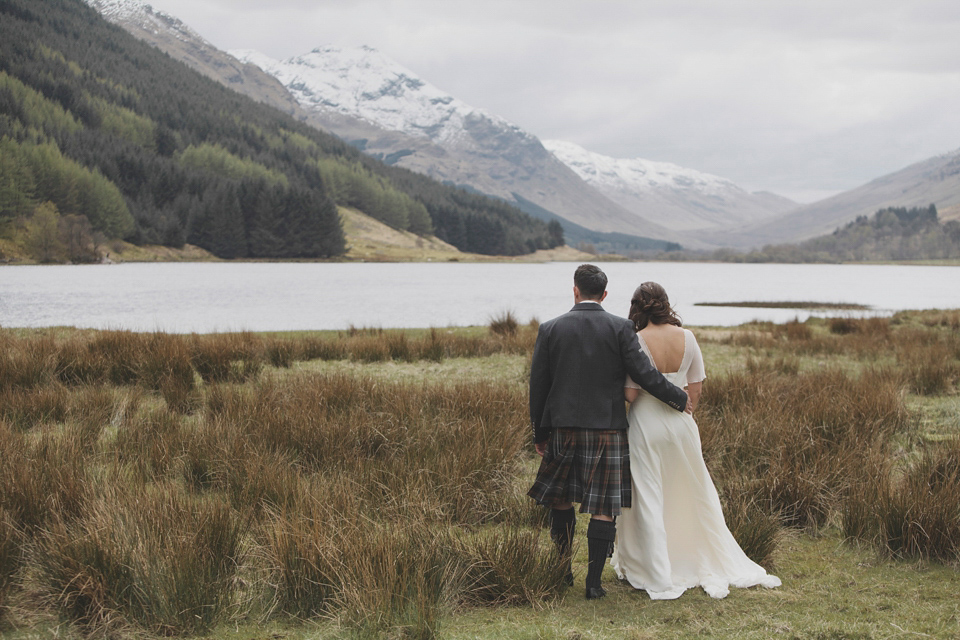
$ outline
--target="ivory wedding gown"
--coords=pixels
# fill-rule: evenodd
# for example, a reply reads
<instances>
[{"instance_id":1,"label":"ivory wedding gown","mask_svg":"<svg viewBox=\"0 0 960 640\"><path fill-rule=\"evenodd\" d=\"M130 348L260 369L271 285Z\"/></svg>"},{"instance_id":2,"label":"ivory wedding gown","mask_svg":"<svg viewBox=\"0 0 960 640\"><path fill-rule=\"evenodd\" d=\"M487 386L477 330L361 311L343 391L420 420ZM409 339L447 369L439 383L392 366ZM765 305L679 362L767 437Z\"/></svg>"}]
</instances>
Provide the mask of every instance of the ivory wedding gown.
<instances>
[{"instance_id":1,"label":"ivory wedding gown","mask_svg":"<svg viewBox=\"0 0 960 640\"><path fill-rule=\"evenodd\" d=\"M628 412L630 464L633 487L633 506L617 518L617 538L612 563L619 578L626 579L634 588L646 590L651 599L676 599L687 589L700 585L710 597L721 598L728 596L730 586L745 587L760 585L770 588L780 586L781 581L746 556L726 526L719 497L703 459L698 427L691 415L678 412L641 390ZM680 370L664 375L679 387L705 379L702 355L693 334L684 328L684 353ZM653 358L641 334L641 348L653 363ZM638 388L628 377L627 386Z\"/></svg>"}]
</instances>

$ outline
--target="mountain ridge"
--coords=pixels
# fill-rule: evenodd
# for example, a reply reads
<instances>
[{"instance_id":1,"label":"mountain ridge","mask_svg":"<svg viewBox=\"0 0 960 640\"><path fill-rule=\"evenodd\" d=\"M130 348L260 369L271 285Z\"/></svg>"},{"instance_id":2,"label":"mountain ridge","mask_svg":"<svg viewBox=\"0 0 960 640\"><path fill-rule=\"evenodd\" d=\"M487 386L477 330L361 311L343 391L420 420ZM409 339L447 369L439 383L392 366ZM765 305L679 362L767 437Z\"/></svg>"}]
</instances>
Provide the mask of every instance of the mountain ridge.
<instances>
[{"instance_id":1,"label":"mountain ridge","mask_svg":"<svg viewBox=\"0 0 960 640\"><path fill-rule=\"evenodd\" d=\"M589 151L571 141L545 140L543 145L572 169L582 178L612 200L631 211L657 210L661 219L670 217L669 228L681 230L726 227L764 220L799 207L797 203L783 197L768 193L750 194L728 179L669 163L646 160L641 158L623 159L613 158Z\"/></svg>"},{"instance_id":2,"label":"mountain ridge","mask_svg":"<svg viewBox=\"0 0 960 640\"><path fill-rule=\"evenodd\" d=\"M574 223L601 231L614 231L672 240L677 234L662 225L627 210L586 184L568 167L542 146L539 139L504 119L468 105L442 91L371 47L350 48L323 46L303 56L295 56L281 62L252 50L233 50L229 52L243 62L256 65L279 80L322 127L359 146L367 153L383 158L395 158L396 164L448 183L466 186L515 204L514 192Z\"/></svg>"},{"instance_id":3,"label":"mountain ridge","mask_svg":"<svg viewBox=\"0 0 960 640\"><path fill-rule=\"evenodd\" d=\"M798 242L829 233L861 216L871 216L882 208L901 207L925 207L934 203L938 209L949 209L960 204L960 148L913 164L891 173L877 178L861 186L800 208L782 217L759 224L746 226L739 230L719 234L719 241L734 247L757 247L767 244Z\"/></svg>"}]
</instances>

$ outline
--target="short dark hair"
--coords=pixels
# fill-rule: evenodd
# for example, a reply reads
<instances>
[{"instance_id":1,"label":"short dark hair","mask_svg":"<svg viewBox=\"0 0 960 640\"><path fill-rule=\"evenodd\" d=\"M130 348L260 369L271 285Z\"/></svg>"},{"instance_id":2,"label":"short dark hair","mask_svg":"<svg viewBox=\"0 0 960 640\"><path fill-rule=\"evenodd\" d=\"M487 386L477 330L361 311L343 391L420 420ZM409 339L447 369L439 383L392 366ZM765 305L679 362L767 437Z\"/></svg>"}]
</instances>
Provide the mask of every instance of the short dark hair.
<instances>
[{"instance_id":1,"label":"short dark hair","mask_svg":"<svg viewBox=\"0 0 960 640\"><path fill-rule=\"evenodd\" d=\"M597 266L590 264L582 264L576 270L574 276L574 283L580 292L581 296L588 299L599 299L606 290L608 279L604 272Z\"/></svg>"}]
</instances>

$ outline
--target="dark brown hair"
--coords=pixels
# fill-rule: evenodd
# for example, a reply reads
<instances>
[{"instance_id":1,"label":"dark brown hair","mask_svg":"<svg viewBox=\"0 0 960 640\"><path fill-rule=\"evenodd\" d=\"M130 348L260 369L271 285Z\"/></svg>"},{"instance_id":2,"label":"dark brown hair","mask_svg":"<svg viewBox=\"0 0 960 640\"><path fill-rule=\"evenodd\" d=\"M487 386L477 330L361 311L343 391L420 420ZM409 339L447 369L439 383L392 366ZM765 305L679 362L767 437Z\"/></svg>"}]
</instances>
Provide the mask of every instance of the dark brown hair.
<instances>
[{"instance_id":1,"label":"dark brown hair","mask_svg":"<svg viewBox=\"0 0 960 640\"><path fill-rule=\"evenodd\" d=\"M664 324L670 324L680 327L683 323L671 306L666 292L662 286L654 282L643 282L635 291L631 299L629 318L634 324L636 331L641 330L650 323L657 325Z\"/></svg>"},{"instance_id":2,"label":"dark brown hair","mask_svg":"<svg viewBox=\"0 0 960 640\"><path fill-rule=\"evenodd\" d=\"M580 292L581 296L587 299L599 299L606 289L608 280L603 271L597 266L590 264L582 264L576 270L574 276L574 283Z\"/></svg>"}]
</instances>

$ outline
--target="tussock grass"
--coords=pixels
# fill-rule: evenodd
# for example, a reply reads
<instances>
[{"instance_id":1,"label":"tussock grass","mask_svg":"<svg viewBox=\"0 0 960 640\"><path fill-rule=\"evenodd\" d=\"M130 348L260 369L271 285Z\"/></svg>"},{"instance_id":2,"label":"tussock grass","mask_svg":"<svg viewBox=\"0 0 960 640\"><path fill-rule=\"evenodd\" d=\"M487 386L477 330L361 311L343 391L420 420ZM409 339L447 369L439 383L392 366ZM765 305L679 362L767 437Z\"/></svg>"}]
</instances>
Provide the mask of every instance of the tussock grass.
<instances>
[{"instance_id":1,"label":"tussock grass","mask_svg":"<svg viewBox=\"0 0 960 640\"><path fill-rule=\"evenodd\" d=\"M501 313L491 319L489 325L491 332L496 335L503 336L513 336L517 334L520 325L512 311L507 310Z\"/></svg>"},{"instance_id":2,"label":"tussock grass","mask_svg":"<svg viewBox=\"0 0 960 640\"><path fill-rule=\"evenodd\" d=\"M550 607L567 589L546 529L546 513L525 496L536 460L529 443L525 375L456 377L457 357L529 362L537 327L535 322L506 329L399 331L360 328L328 336L231 334L204 336L99 332L0 334L0 617L11 599L61 616L86 635L188 635L208 633L227 620L311 619L331 624L356 637L438 637L456 612L485 607ZM887 556L951 563L958 561L958 448L950 442L925 443L903 401L907 394L950 395L955 389L960 348L949 313L864 320L790 322L753 324L718 338L739 361L707 380L697 418L708 466L720 490L729 527L750 557L766 566L777 563L786 527L818 533L837 525L850 540L866 541ZM438 370L443 375L387 377L365 374L377 370ZM321 372L294 365L308 359L328 359Z\"/></svg>"},{"instance_id":3,"label":"tussock grass","mask_svg":"<svg viewBox=\"0 0 960 640\"><path fill-rule=\"evenodd\" d=\"M13 583L14 578L21 565L22 559L22 542L20 533L4 508L0 506L0 624L2 624L8 604L7 597Z\"/></svg>"},{"instance_id":4,"label":"tussock grass","mask_svg":"<svg viewBox=\"0 0 960 640\"><path fill-rule=\"evenodd\" d=\"M218 501L190 499L175 487L160 484L150 490L134 491L113 487L101 492L81 518L69 522L57 521L39 536L36 558L41 593L62 614L81 628L98 633L131 624L159 635L182 635L207 631L226 616L238 584L234 578L242 562L245 522L228 506Z\"/></svg>"},{"instance_id":5,"label":"tussock grass","mask_svg":"<svg viewBox=\"0 0 960 640\"><path fill-rule=\"evenodd\" d=\"M890 459L876 459L848 494L843 525L844 535L872 543L883 553L894 557L955 562L960 559L960 442L932 443L923 449L919 457L898 470Z\"/></svg>"},{"instance_id":6,"label":"tussock grass","mask_svg":"<svg viewBox=\"0 0 960 640\"><path fill-rule=\"evenodd\" d=\"M734 481L768 514L777 514L786 525L816 530L828 523L852 474L863 465L864 456L878 448L884 449L892 436L908 429L912 424L902 403L899 377L888 369L870 369L857 376L830 369L799 374L783 372L772 368L766 371L755 365L752 370L716 379L704 386L703 410L698 417L705 457L712 471L727 482Z\"/></svg>"}]
</instances>

